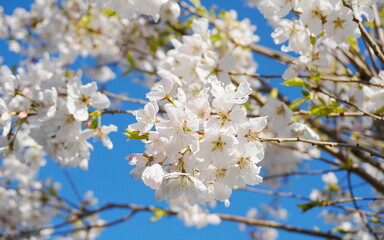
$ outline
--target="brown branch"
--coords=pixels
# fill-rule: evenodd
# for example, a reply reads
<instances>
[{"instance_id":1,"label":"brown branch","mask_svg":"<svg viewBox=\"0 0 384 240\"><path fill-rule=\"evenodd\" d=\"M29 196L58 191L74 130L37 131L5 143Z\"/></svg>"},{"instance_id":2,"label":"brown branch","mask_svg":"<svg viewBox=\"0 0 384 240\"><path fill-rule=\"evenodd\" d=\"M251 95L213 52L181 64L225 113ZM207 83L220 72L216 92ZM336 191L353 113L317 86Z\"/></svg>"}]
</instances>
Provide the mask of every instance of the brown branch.
<instances>
[{"instance_id":1,"label":"brown branch","mask_svg":"<svg viewBox=\"0 0 384 240\"><path fill-rule=\"evenodd\" d=\"M238 187L237 190L241 190L246 191L268 195L282 197L291 198L309 202L313 201L310 198L302 196L297 194L284 192L279 192L268 190L256 188L248 187ZM327 204L328 202L324 202L324 206L328 206L337 208L349 212L361 212L361 214L368 216L376 217L377 218L384 219L384 215L383 215L376 213L366 211L359 209L357 209L346 206L338 205L341 203Z\"/></svg>"},{"instance_id":2,"label":"brown branch","mask_svg":"<svg viewBox=\"0 0 384 240\"><path fill-rule=\"evenodd\" d=\"M243 223L249 225L259 226L266 227L275 228L287 231L292 232L308 235L312 236L325 238L327 239L342 240L343 238L339 236L333 235L334 234L324 232L309 230L288 225L281 224L277 222L258 219L254 219L243 217L225 214L216 214L223 220L236 222Z\"/></svg>"},{"instance_id":3,"label":"brown branch","mask_svg":"<svg viewBox=\"0 0 384 240\"><path fill-rule=\"evenodd\" d=\"M369 115L363 112L342 112L338 113L331 113L323 117L356 117L369 116ZM295 115L310 115L310 111L300 110L292 113ZM382 115L377 115L380 116Z\"/></svg>"},{"instance_id":4,"label":"brown branch","mask_svg":"<svg viewBox=\"0 0 384 240\"><path fill-rule=\"evenodd\" d=\"M366 147L362 146L358 143L357 144L353 144L334 142L318 141L314 140L304 139L299 137L295 138L265 138L259 137L260 142L276 142L280 143L285 142L301 142L308 143L314 145L321 146L336 147L357 148L361 150L369 153L374 156L377 156L384 159L384 155L381 154Z\"/></svg>"},{"instance_id":5,"label":"brown branch","mask_svg":"<svg viewBox=\"0 0 384 240\"><path fill-rule=\"evenodd\" d=\"M341 240L342 238L336 235L329 233L310 230L282 224L277 222L265 220L255 219L240 216L224 214L219 214L215 213L221 220L234 222L247 224L248 225L275 228L291 232L313 236L317 237L321 237L329 239ZM130 204L125 205L123 204L109 204L96 210L92 212L92 214L103 211L108 209L117 208L129 209L133 210L133 213L140 212L140 211L153 212L160 210L164 211L167 215L172 216L177 215L177 212L167 209L159 208L151 206L142 206ZM124 221L123 218L113 222L117 222L119 223ZM129 219L133 214L131 213L124 218Z\"/></svg>"},{"instance_id":6,"label":"brown branch","mask_svg":"<svg viewBox=\"0 0 384 240\"><path fill-rule=\"evenodd\" d=\"M343 199L342 199L334 201L325 202L324 205L328 206L337 204L341 203L357 201L383 201L384 199L384 197L374 197L370 198L364 197L351 197L353 198Z\"/></svg>"},{"instance_id":7,"label":"brown branch","mask_svg":"<svg viewBox=\"0 0 384 240\"><path fill-rule=\"evenodd\" d=\"M132 98L122 95L117 94L104 90L101 92L107 96L123 101L135 103L142 104L144 105L148 103L149 102L141 99Z\"/></svg>"},{"instance_id":8,"label":"brown branch","mask_svg":"<svg viewBox=\"0 0 384 240\"><path fill-rule=\"evenodd\" d=\"M360 210L360 209L357 204L356 200L354 196L353 190L351 182L351 173L352 172L348 171L347 178L349 191L351 195L353 204L355 208L355 209ZM373 230L367 221L364 215L359 212L359 215L363 224L366 226L369 231L370 232L372 233L376 240L379 240L379 238L375 232Z\"/></svg>"},{"instance_id":9,"label":"brown branch","mask_svg":"<svg viewBox=\"0 0 384 240\"><path fill-rule=\"evenodd\" d=\"M352 103L346 100L340 98L321 89L317 88L318 89L312 89L312 90L320 92L326 95L331 98L332 98L336 100L344 103L351 106L352 107L368 116L369 116L377 120L384 122L384 117L379 116L375 114L368 112Z\"/></svg>"},{"instance_id":10,"label":"brown branch","mask_svg":"<svg viewBox=\"0 0 384 240\"><path fill-rule=\"evenodd\" d=\"M361 22L357 20L357 23L362 34L364 40L365 39L367 43L370 47L371 47L375 54L378 58L380 60L381 64L384 64L384 55L380 48L375 41L369 34L362 23Z\"/></svg>"},{"instance_id":11,"label":"brown branch","mask_svg":"<svg viewBox=\"0 0 384 240\"><path fill-rule=\"evenodd\" d=\"M241 47L242 48L248 48L254 52L255 52L276 60L282 63L286 64L290 64L294 62L294 58L288 55L278 51L268 48L267 47L255 44L247 45L243 45L237 42L226 33L226 36L227 34L229 40L237 46ZM200 12L198 12L195 8L183 1L179 1L180 6L181 6L185 9L192 14L208 19L210 23L214 25L218 30L225 33L225 31L224 31L218 27L215 21L210 16L204 15Z\"/></svg>"},{"instance_id":12,"label":"brown branch","mask_svg":"<svg viewBox=\"0 0 384 240\"><path fill-rule=\"evenodd\" d=\"M120 110L114 109L116 110L111 109L113 110L104 110L100 111L100 114L117 114L121 113L126 114L132 114L136 111L132 110Z\"/></svg>"},{"instance_id":13,"label":"brown branch","mask_svg":"<svg viewBox=\"0 0 384 240\"><path fill-rule=\"evenodd\" d=\"M374 13L374 23L376 34L378 38L378 40L381 46L383 46L384 44L384 35L382 27L383 27L381 21L381 17L380 17L378 9L376 4L373 4L372 7L372 9Z\"/></svg>"},{"instance_id":14,"label":"brown branch","mask_svg":"<svg viewBox=\"0 0 384 240\"><path fill-rule=\"evenodd\" d=\"M282 178L293 176L306 175L316 175L323 174L331 172L335 172L344 171L347 169L339 168L338 169L322 170L307 171L301 172L292 172L284 173L268 176L263 177L263 180L267 180L271 179Z\"/></svg>"}]
</instances>

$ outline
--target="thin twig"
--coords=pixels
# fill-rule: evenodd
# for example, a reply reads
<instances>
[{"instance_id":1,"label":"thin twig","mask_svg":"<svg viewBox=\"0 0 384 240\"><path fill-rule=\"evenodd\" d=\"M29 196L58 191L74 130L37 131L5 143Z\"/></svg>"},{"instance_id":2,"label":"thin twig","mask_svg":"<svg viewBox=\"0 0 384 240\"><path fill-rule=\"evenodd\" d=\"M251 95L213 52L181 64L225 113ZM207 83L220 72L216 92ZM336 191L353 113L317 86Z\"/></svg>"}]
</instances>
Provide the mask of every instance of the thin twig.
<instances>
[{"instance_id":1,"label":"thin twig","mask_svg":"<svg viewBox=\"0 0 384 240\"><path fill-rule=\"evenodd\" d=\"M314 175L325 174L331 172L335 172L344 171L347 169L339 168L338 169L320 170L308 171L298 172L294 172L284 173L268 176L263 177L263 180L267 180L271 179L282 178L293 176L304 175Z\"/></svg>"},{"instance_id":2,"label":"thin twig","mask_svg":"<svg viewBox=\"0 0 384 240\"><path fill-rule=\"evenodd\" d=\"M293 193L279 192L268 190L256 188L248 187L238 187L237 190L241 190L246 191L268 195L282 197L291 198L300 200L308 202L312 202L312 199L296 194ZM361 214L368 216L376 217L382 219L384 219L384 215L383 215L376 213L366 211L359 209L357 209L346 206L338 205L341 203L327 204L329 202L324 202L324 206L328 206L337 208L349 212L361 212Z\"/></svg>"},{"instance_id":3,"label":"thin twig","mask_svg":"<svg viewBox=\"0 0 384 240\"><path fill-rule=\"evenodd\" d=\"M101 92L107 96L123 101L135 103L142 104L144 105L148 103L149 102L142 99L131 98L123 95L117 94L104 90Z\"/></svg>"},{"instance_id":4,"label":"thin twig","mask_svg":"<svg viewBox=\"0 0 384 240\"><path fill-rule=\"evenodd\" d=\"M259 137L259 141L264 142L276 142L280 143L285 142L301 142L308 143L314 145L320 146L337 147L356 148L369 153L374 156L377 156L384 159L384 155L370 149L366 147L362 146L358 143L357 144L353 144L334 142L318 141L314 140L304 139L299 137L295 138L265 138Z\"/></svg>"},{"instance_id":5,"label":"thin twig","mask_svg":"<svg viewBox=\"0 0 384 240\"><path fill-rule=\"evenodd\" d=\"M63 173L67 179L75 195L79 202L82 202L82 198L78 189L71 176L66 170L67 169L61 168Z\"/></svg>"},{"instance_id":6,"label":"thin twig","mask_svg":"<svg viewBox=\"0 0 384 240\"><path fill-rule=\"evenodd\" d=\"M356 210L357 209L360 210L360 209L357 204L356 199L354 196L353 190L351 182L351 173L349 170L347 176L349 191L350 192L352 199L351 197L354 206ZM359 212L359 215L363 224L366 226L370 233L371 232L373 234L376 240L379 240L379 238L378 236L373 230L367 221L364 215Z\"/></svg>"}]
</instances>

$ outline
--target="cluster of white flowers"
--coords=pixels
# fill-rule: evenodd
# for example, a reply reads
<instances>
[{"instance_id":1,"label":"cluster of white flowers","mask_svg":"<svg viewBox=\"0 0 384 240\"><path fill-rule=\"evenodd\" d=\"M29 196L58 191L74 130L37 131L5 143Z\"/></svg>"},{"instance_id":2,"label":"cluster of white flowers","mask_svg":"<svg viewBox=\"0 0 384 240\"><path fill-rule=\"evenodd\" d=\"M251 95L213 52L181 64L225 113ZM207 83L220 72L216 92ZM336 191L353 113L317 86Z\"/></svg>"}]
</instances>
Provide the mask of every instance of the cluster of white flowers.
<instances>
[{"instance_id":1,"label":"cluster of white flowers","mask_svg":"<svg viewBox=\"0 0 384 240\"><path fill-rule=\"evenodd\" d=\"M4 16L0 10L0 38L9 37L9 47L12 51L26 55L30 59L39 58L47 53L57 56L55 60L56 64L62 66L67 66L73 63L80 57L92 57L98 60L95 66L84 69L86 74L92 78L104 83L117 77L110 67L111 63L128 68L139 69L144 72L153 72L159 56L164 55L162 47L165 38L162 34L166 28L165 20L171 20L164 15L164 23L158 24L151 24L148 19L137 15L125 19L115 12L98 4L92 4L79 1L63 1L59 4L57 0L48 1L36 1L31 7L30 13L20 8L16 9L12 15ZM170 5L177 4L173 1L169 1ZM124 1L120 1L122 5Z\"/></svg>"},{"instance_id":2,"label":"cluster of white flowers","mask_svg":"<svg viewBox=\"0 0 384 240\"><path fill-rule=\"evenodd\" d=\"M26 172L45 164L43 158L46 154L62 165L73 167L80 165L83 169L87 169L91 146L86 140L92 137L97 137L102 140L104 145L111 150L112 144L107 136L108 132L117 131L116 126L101 126L100 122L91 129L87 128L83 131L83 123L90 119L89 108L102 109L109 107L109 99L103 94L97 91L96 83L90 83L82 85L80 72L73 76L68 72L60 70L53 72L49 71L51 66L45 66L44 60L35 65L29 64L26 69L18 68L18 74L13 74L8 67L2 66L0 70L1 86L1 124L3 131L2 156L6 164L9 158L14 159L7 168L19 168L21 172L23 168L14 166L19 160L21 165L25 165ZM98 121L98 116L94 114L91 121ZM30 174L22 173L21 176L29 176ZM19 176L15 172L12 176ZM26 150L25 154L21 153Z\"/></svg>"},{"instance_id":3,"label":"cluster of white flowers","mask_svg":"<svg viewBox=\"0 0 384 240\"><path fill-rule=\"evenodd\" d=\"M190 205L207 202L216 199L229 204L228 200L235 186L255 185L263 181L259 175L260 169L256 164L262 160L264 153L264 148L258 140L258 135L265 127L267 122L265 117L247 119L245 108L240 105L246 102L251 91L250 85L244 81L236 88L233 84L224 85L213 76L208 81L212 88L205 88L193 96L187 96L181 88L173 89L175 76L169 73L172 77L164 78L158 88L154 88L147 96L150 101L142 110L138 110L135 114L138 122L129 126L127 130L130 136L140 136L145 138L146 150L143 154L134 154L129 156L130 164L137 166L132 172L136 178L141 178L146 185L156 190L156 199L161 200L172 200L185 195ZM164 105L165 114L159 114L158 101L161 105L163 101L170 101Z\"/></svg>"},{"instance_id":4,"label":"cluster of white flowers","mask_svg":"<svg viewBox=\"0 0 384 240\"><path fill-rule=\"evenodd\" d=\"M0 155L2 159L2 164L0 168L0 177L2 185L0 196L2 208L0 212L8 215L1 217L1 228L6 230L1 233L7 235L21 231L34 231L42 228L51 221L52 217L59 214L53 207L61 208L54 195L43 191L44 184L38 178L39 169L47 163L45 157L49 157L63 166L75 167L79 166L83 169L87 169L92 145L86 140L93 137L99 138L106 147L110 150L113 146L107 134L118 130L115 125L102 126L99 110L109 107L109 99L103 94L97 91L97 86L95 82L82 85L81 80L81 72L76 74L58 67L47 57L34 64L26 62L24 68L20 67L14 73L6 66L0 66L0 120L1 135L0 139ZM43 239L49 236L49 231L42 231L46 235ZM90 113L91 109L95 110Z\"/></svg>"},{"instance_id":5,"label":"cluster of white flowers","mask_svg":"<svg viewBox=\"0 0 384 240\"><path fill-rule=\"evenodd\" d=\"M51 221L52 217L56 215L59 212L51 206L60 206L60 203L53 196L46 194L38 189L29 189L25 188L17 189L8 189L0 186L0 226L1 230L0 233L12 236L12 234L19 234L18 230L31 231L40 230L40 228ZM52 230L38 231L39 237L35 239L44 239L51 234Z\"/></svg>"},{"instance_id":6,"label":"cluster of white flowers","mask_svg":"<svg viewBox=\"0 0 384 240\"><path fill-rule=\"evenodd\" d=\"M248 0L249 5L257 7L275 28L272 36L276 44L281 44L288 41L288 46L282 46L282 51L292 51L301 55L295 61L286 72L284 78L292 78L299 72L305 69L307 65L314 69L317 67L327 67L329 64L330 52L337 47L346 48L349 44L349 38L356 38L360 37L360 30L355 20L362 21L362 15L369 21L372 21L374 16L371 6L375 4L378 0L369 0L365 1L357 0L350 1L336 0L330 0L318 1L314 0L302 1L294 0L290 1L272 0ZM297 17L290 19L293 15L289 12L293 12Z\"/></svg>"},{"instance_id":7,"label":"cluster of white flowers","mask_svg":"<svg viewBox=\"0 0 384 240\"><path fill-rule=\"evenodd\" d=\"M180 13L180 8L175 0L132 0L128 1L124 0L82 0L80 1L91 3L98 5L98 7L110 9L118 13L123 17L132 18L136 13L141 14L148 15L152 17L157 21L161 15L163 17L170 16L174 18L178 17Z\"/></svg>"}]
</instances>

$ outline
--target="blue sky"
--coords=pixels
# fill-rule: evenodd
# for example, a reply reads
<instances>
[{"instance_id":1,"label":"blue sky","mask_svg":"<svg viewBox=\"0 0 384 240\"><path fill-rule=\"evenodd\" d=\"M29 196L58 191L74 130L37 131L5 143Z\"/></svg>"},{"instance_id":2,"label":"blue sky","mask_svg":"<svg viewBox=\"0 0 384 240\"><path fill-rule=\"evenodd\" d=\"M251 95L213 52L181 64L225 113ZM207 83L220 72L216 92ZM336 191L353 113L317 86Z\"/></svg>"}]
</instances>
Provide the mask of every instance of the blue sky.
<instances>
[{"instance_id":1,"label":"blue sky","mask_svg":"<svg viewBox=\"0 0 384 240\"><path fill-rule=\"evenodd\" d=\"M143 143L132 141L127 142L125 137L122 133L127 126L135 120L131 115L115 115L103 117L103 124L113 123L118 126L119 132L110 134L115 146L111 152L105 148L99 143L95 143L95 149L92 153L89 170L85 172L79 169L68 169L79 191L84 195L86 191L93 190L99 201L100 206L108 202L119 203L132 203L146 205L166 206L164 203L159 203L154 200L154 192L138 180L132 180L129 172L131 168L124 158L131 153L144 151ZM248 239L248 232L240 232L238 224L224 222L219 226L210 226L197 230L193 227L189 228L184 227L183 223L175 218L164 218L156 222L150 222L151 213L139 213L130 221L106 230L99 239L103 240L124 239L165 239L172 240L181 239L185 240L194 239ZM202 0L203 5L208 6L214 4L219 5L219 9L237 9L240 20L246 17L251 19L252 23L257 25L257 33L261 38L261 44L275 48L270 35L272 29L255 9L245 8L245 2L224 0L220 1L208 0ZM259 194L234 191L231 200L231 208L226 208L220 205L215 211L232 214L245 215L250 208L270 203L273 198ZM311 229L315 222L323 222L317 217L318 211L312 211L302 214L296 205L301 202L287 200L283 202L290 204L289 211L289 216L285 223ZM147 89L137 84L131 83L129 79L118 79L107 84L107 89L121 93L128 93L130 97L143 98ZM52 176L63 183L61 193L72 199L76 199L74 194L59 166L50 160L47 166L41 170L41 178ZM293 179L287 191L298 192L308 196L310 189L316 187L323 188L313 181L317 177L305 177L298 179ZM264 74L274 74L283 72L284 67L278 65L263 56L256 56L259 66L258 72ZM16 6L28 8L32 1L22 0L1 0L0 4L4 7L5 13L10 14ZM19 59L17 55L8 52L5 42L0 41L0 52L4 59L4 63L10 66L17 63ZM119 218L127 213L123 211L114 210L102 215L106 219L111 220ZM311 237L281 232L279 239L316 239ZM132 109L138 109L140 105L124 104L121 108ZM319 163L310 164L310 168L317 169L321 167ZM323 228L324 224L318 227Z\"/></svg>"}]
</instances>

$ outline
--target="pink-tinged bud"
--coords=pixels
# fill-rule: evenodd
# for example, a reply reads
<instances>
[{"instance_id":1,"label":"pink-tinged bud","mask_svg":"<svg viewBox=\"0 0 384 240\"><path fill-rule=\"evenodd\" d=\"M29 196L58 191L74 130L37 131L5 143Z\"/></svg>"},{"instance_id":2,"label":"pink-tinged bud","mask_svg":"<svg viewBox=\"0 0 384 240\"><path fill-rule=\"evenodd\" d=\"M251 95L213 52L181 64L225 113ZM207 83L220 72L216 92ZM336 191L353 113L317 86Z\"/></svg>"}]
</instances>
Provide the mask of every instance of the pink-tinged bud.
<instances>
[{"instance_id":1,"label":"pink-tinged bud","mask_svg":"<svg viewBox=\"0 0 384 240\"><path fill-rule=\"evenodd\" d=\"M24 88L22 91L23 96L24 95L28 95L30 92L30 88Z\"/></svg>"},{"instance_id":2,"label":"pink-tinged bud","mask_svg":"<svg viewBox=\"0 0 384 240\"><path fill-rule=\"evenodd\" d=\"M23 119L27 118L28 114L27 111L23 111L19 113L18 116L19 119Z\"/></svg>"},{"instance_id":3,"label":"pink-tinged bud","mask_svg":"<svg viewBox=\"0 0 384 240\"><path fill-rule=\"evenodd\" d=\"M88 121L85 123L85 127L88 128L92 125L92 121Z\"/></svg>"}]
</instances>

